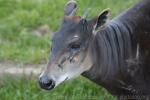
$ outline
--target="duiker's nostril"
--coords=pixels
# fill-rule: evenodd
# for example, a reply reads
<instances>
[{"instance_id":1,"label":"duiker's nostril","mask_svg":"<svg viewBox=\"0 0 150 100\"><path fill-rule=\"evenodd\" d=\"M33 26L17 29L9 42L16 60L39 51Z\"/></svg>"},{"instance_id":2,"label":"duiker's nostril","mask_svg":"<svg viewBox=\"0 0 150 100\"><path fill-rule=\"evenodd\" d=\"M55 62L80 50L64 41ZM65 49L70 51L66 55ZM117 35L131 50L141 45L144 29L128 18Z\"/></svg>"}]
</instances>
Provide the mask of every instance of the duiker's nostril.
<instances>
[{"instance_id":1,"label":"duiker's nostril","mask_svg":"<svg viewBox=\"0 0 150 100\"><path fill-rule=\"evenodd\" d=\"M48 90L53 89L55 86L55 82L51 79L50 79L46 76L42 76L41 78L40 76L39 83L41 88Z\"/></svg>"}]
</instances>

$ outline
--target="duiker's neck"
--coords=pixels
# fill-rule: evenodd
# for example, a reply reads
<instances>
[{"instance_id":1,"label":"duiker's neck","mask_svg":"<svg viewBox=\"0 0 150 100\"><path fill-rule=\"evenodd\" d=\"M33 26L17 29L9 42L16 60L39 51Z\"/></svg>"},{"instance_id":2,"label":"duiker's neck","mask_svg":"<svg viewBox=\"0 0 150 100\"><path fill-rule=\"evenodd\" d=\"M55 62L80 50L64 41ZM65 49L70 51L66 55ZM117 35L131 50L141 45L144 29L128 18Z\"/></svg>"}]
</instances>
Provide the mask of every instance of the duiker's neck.
<instances>
[{"instance_id":1,"label":"duiker's neck","mask_svg":"<svg viewBox=\"0 0 150 100\"><path fill-rule=\"evenodd\" d=\"M126 60L130 58L132 58L131 47L131 42L130 33L131 31L122 23L116 21L112 21L108 23L105 28L99 31L96 35L93 41L92 40L89 49L90 47L90 56L92 60L93 65L90 70L82 74L86 77L94 81L99 81L95 83L97 83L101 82L105 80L109 80L115 78L118 74L122 73L125 69ZM120 68L121 67L123 68Z\"/></svg>"}]
</instances>

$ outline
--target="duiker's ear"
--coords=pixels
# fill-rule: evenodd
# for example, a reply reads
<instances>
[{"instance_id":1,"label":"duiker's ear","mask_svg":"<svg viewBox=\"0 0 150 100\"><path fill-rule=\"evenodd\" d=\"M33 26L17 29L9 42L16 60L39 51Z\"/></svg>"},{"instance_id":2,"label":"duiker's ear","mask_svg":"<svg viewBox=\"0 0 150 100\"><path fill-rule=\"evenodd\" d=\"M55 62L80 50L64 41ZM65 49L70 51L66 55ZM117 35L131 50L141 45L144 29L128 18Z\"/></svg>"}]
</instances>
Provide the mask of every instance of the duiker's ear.
<instances>
[{"instance_id":1,"label":"duiker's ear","mask_svg":"<svg viewBox=\"0 0 150 100\"><path fill-rule=\"evenodd\" d=\"M94 29L92 30L96 31L100 28L104 26L107 21L108 17L112 14L111 13L109 9L105 9L107 10L102 11L98 17L97 18L94 24Z\"/></svg>"},{"instance_id":2,"label":"duiker's ear","mask_svg":"<svg viewBox=\"0 0 150 100\"><path fill-rule=\"evenodd\" d=\"M70 1L66 4L64 13L66 17L67 16L74 16L76 12L77 8L77 5L75 0L68 0Z\"/></svg>"}]
</instances>

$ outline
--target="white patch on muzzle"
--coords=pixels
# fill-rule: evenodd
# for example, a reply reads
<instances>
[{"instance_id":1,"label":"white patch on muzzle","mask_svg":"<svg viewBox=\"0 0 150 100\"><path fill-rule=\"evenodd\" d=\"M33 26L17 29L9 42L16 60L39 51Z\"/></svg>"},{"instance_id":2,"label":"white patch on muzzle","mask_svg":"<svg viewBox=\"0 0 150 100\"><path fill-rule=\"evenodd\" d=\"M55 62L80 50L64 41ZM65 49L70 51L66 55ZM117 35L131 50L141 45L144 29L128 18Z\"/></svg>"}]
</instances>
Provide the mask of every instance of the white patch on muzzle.
<instances>
[{"instance_id":1,"label":"white patch on muzzle","mask_svg":"<svg viewBox=\"0 0 150 100\"><path fill-rule=\"evenodd\" d=\"M59 85L61 83L68 79L68 76L69 75L66 74L62 75L62 76L58 78L52 77L55 82L55 87Z\"/></svg>"}]
</instances>

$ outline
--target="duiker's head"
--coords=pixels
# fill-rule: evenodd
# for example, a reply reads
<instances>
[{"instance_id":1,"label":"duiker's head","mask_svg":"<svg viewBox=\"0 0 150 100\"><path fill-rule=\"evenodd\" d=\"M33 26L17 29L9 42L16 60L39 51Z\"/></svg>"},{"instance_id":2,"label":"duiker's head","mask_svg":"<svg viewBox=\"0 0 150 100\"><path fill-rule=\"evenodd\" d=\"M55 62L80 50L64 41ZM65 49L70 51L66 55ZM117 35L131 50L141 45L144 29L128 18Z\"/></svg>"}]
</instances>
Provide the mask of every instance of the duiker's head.
<instances>
[{"instance_id":1,"label":"duiker's head","mask_svg":"<svg viewBox=\"0 0 150 100\"><path fill-rule=\"evenodd\" d=\"M75 15L77 8L76 2L72 0L68 2L65 8L64 17L63 22L60 29L56 32L54 34L52 38L52 49L50 58L48 64L46 68L40 76L39 80L40 86L44 89L45 89L49 90L53 88L64 81L75 77L78 76L84 72L88 70L89 70L92 65L92 63L89 56L88 55L88 49L93 36L93 30L95 30L102 26L106 21L109 11L107 10L103 11L99 16L94 18L90 20L86 20L84 14L84 17L76 16Z\"/></svg>"}]
</instances>

